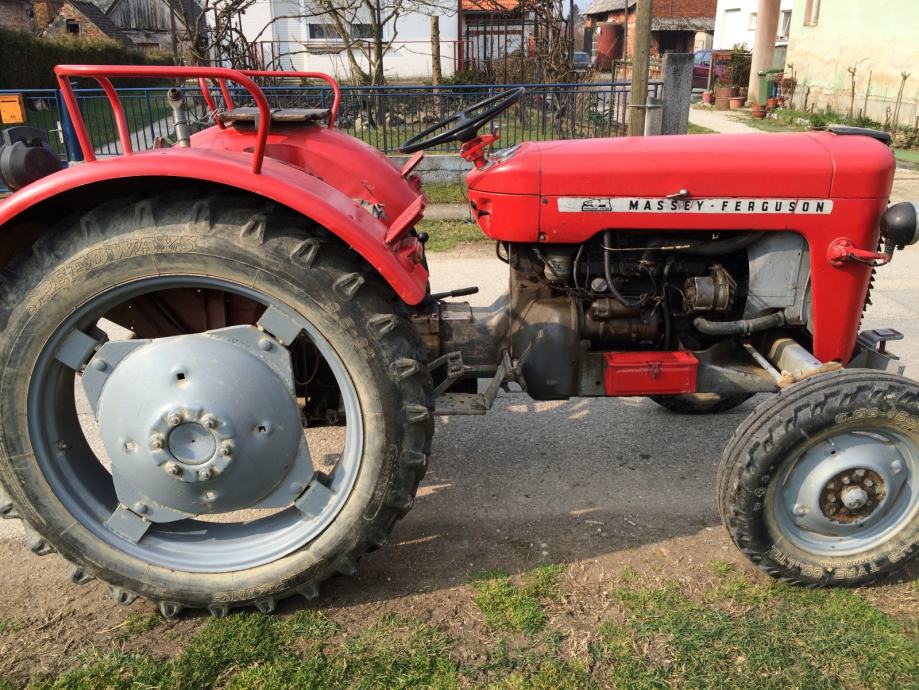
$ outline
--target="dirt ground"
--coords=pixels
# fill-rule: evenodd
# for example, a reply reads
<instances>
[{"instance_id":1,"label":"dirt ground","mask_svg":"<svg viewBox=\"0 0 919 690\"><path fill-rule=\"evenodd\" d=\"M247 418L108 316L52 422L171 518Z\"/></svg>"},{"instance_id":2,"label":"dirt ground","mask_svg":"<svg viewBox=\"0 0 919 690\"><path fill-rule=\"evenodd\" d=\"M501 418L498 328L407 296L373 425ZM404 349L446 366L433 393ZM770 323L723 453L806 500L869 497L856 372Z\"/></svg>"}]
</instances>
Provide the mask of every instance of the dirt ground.
<instances>
[{"instance_id":1,"label":"dirt ground","mask_svg":"<svg viewBox=\"0 0 919 690\"><path fill-rule=\"evenodd\" d=\"M439 420L431 466L412 511L397 528L390 545L364 559L355 578L340 578L325 586L319 603L308 605L299 599L283 603L281 613L300 607L323 607L345 628L359 629L370 618L389 611L414 616L461 633L469 642L463 653L473 658L484 653L475 640L484 621L465 584L473 573L501 567L512 575L545 563L565 563L565 600L549 612L573 651L586 647L590 630L612 615L606 591L624 567L684 581L689 588L713 578L709 563L715 559L732 563L754 580L766 580L734 550L717 517L713 486L719 454L733 430L756 405L755 398L729 414L700 418L671 415L644 399L604 399L535 403L520 393L502 394L491 414L484 417L457 417ZM153 613L150 603L138 600L128 610L112 604L106 585L94 582L79 588L66 579L64 563L55 554L39 558L27 551L18 521L0 522L0 560L4 582L0 590L0 621L16 620L16 630L0 628L0 672L13 678L53 670L89 644L141 648L170 656L201 626L204 616L195 613L168 624L169 635L123 636L128 612ZM891 266L880 270L874 303L866 318L866 326L890 325L906 333L907 341L896 349L910 362L919 358L919 283L919 248L898 255ZM432 256L435 291L478 283L482 290L476 299L485 304L504 289L506 274L489 247ZM919 618L919 591L910 580L918 574L915 568L892 582L862 592L880 609ZM895 197L919 199L919 171L899 171Z\"/></svg>"}]
</instances>

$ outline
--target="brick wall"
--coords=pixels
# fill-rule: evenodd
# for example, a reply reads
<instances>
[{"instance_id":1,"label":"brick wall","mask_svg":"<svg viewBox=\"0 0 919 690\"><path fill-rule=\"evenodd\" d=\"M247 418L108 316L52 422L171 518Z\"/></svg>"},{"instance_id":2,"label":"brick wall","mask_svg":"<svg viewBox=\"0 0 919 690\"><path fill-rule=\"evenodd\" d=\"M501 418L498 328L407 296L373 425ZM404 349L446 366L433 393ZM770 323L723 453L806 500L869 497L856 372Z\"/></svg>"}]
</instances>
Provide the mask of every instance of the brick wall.
<instances>
[{"instance_id":1,"label":"brick wall","mask_svg":"<svg viewBox=\"0 0 919 690\"><path fill-rule=\"evenodd\" d=\"M28 14L29 4L23 0L0 0L0 26L10 29L25 31L30 31L32 28L31 20Z\"/></svg>"},{"instance_id":2,"label":"brick wall","mask_svg":"<svg viewBox=\"0 0 919 690\"><path fill-rule=\"evenodd\" d=\"M658 17L715 17L717 10L717 0L654 0L652 8L653 16Z\"/></svg>"},{"instance_id":3,"label":"brick wall","mask_svg":"<svg viewBox=\"0 0 919 690\"><path fill-rule=\"evenodd\" d=\"M50 25L57 15L65 0L34 0L33 4L35 27L37 31L42 32Z\"/></svg>"},{"instance_id":4,"label":"brick wall","mask_svg":"<svg viewBox=\"0 0 919 690\"><path fill-rule=\"evenodd\" d=\"M68 35L67 20L76 21L80 26L79 36L83 38L98 39L110 38L72 5L68 2L64 2L59 11L58 15L46 29L45 34L49 36L64 35Z\"/></svg>"}]
</instances>

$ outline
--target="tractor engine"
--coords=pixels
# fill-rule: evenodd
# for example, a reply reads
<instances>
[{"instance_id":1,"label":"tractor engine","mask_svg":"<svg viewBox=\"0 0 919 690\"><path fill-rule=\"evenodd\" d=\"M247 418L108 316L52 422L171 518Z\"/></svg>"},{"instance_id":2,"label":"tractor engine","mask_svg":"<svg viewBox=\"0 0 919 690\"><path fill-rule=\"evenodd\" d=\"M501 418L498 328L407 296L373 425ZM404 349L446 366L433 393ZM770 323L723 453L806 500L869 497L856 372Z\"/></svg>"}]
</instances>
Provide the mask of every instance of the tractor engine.
<instances>
[{"instance_id":1,"label":"tractor engine","mask_svg":"<svg viewBox=\"0 0 919 690\"><path fill-rule=\"evenodd\" d=\"M515 357L531 347L523 372L528 391L536 398L561 398L584 392L579 379L587 353L604 351L702 349L718 340L701 332L693 325L698 316L710 321L734 320L743 313L747 285L748 263L746 248L760 237L760 233L738 233L718 236L712 233L683 233L673 236L607 231L580 245L502 245L499 254L511 267L510 334Z\"/></svg>"}]
</instances>

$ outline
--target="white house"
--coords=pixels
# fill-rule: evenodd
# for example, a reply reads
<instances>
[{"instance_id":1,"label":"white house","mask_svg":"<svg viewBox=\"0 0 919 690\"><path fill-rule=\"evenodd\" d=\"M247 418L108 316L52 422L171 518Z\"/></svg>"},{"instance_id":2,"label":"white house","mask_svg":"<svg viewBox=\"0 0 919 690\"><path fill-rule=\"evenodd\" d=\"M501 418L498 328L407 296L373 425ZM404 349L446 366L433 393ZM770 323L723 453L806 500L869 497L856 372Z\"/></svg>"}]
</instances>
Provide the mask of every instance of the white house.
<instances>
[{"instance_id":1,"label":"white house","mask_svg":"<svg viewBox=\"0 0 919 690\"><path fill-rule=\"evenodd\" d=\"M311 16L303 0L258 0L238 18L244 34L254 46L262 64L278 69L325 72L342 79L350 76L347 49L329 18L320 14ZM438 13L441 39L441 63L444 76L452 74L457 57L457 9L437 8L433 2L412 8L385 26L384 40L392 43L384 58L385 77L389 80L429 79L432 71L431 13ZM359 10L350 23L351 36L356 39L371 38L369 19ZM360 48L353 48L357 61L366 66Z\"/></svg>"},{"instance_id":2,"label":"white house","mask_svg":"<svg viewBox=\"0 0 919 690\"><path fill-rule=\"evenodd\" d=\"M736 45L746 44L747 48L752 48L756 29L757 18L758 0L718 0L715 23L713 47L716 50L730 50ZM778 33L776 37L776 47L787 46L789 33L791 28L791 17L794 0L781 0ZM778 51L784 56L784 51Z\"/></svg>"}]
</instances>

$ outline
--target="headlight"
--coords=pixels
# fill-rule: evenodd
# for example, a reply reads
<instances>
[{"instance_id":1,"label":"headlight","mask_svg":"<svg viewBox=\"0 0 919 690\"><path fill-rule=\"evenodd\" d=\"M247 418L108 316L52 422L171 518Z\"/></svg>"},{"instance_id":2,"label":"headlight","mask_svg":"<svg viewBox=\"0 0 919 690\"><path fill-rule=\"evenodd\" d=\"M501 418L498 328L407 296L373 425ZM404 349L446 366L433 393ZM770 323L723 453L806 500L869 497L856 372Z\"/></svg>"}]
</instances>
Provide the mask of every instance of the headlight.
<instances>
[{"instance_id":1,"label":"headlight","mask_svg":"<svg viewBox=\"0 0 919 690\"><path fill-rule=\"evenodd\" d=\"M890 206L881 217L880 226L881 235L884 240L901 248L906 245L911 245L919 241L919 204L912 202L902 202Z\"/></svg>"}]
</instances>

